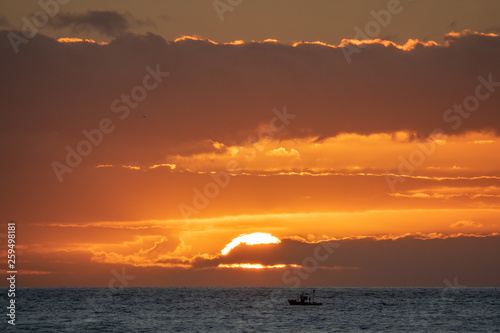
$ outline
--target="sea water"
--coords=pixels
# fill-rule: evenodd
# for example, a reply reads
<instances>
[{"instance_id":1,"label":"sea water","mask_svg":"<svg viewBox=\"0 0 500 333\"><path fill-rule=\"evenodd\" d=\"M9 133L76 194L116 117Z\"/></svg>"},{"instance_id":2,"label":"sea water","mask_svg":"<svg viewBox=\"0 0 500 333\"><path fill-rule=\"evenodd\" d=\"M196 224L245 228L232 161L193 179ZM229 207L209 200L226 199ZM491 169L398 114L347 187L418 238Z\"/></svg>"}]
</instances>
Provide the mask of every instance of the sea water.
<instances>
[{"instance_id":1,"label":"sea water","mask_svg":"<svg viewBox=\"0 0 500 333\"><path fill-rule=\"evenodd\" d=\"M16 294L16 328L7 323L7 290L2 287L0 299L4 312L0 331L67 332L359 332L500 332L500 288L315 288L316 302L322 302L322 306L290 306L286 299L295 298L302 292L311 292L309 288L124 288L120 289L98 288L19 288Z\"/></svg>"}]
</instances>

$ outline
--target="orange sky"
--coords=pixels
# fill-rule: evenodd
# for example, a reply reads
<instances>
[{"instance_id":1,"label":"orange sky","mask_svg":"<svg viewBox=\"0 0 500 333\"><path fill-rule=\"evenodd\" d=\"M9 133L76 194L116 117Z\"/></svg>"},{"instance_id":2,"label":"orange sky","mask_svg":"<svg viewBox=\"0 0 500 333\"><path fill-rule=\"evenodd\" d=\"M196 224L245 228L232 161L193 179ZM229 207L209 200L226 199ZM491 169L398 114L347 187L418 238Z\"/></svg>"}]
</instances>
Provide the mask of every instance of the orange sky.
<instances>
[{"instance_id":1,"label":"orange sky","mask_svg":"<svg viewBox=\"0 0 500 333\"><path fill-rule=\"evenodd\" d=\"M16 220L20 286L176 286L220 285L439 286L458 275L462 283L472 286L499 286L500 272L495 263L500 253L500 171L499 145L500 68L497 61L500 50L499 35L465 31L446 35L444 43L409 41L406 47L382 40L368 41L350 65L343 57L344 47L362 45L353 41L334 46L320 43L292 45L276 41L224 44L200 38L183 38L169 42L156 35L124 35L104 44L81 40L57 40L41 35L26 44L27 51L13 56L7 38L2 38L0 53L5 54L9 64L1 64L0 93L4 105L2 135L2 221Z\"/></svg>"}]
</instances>

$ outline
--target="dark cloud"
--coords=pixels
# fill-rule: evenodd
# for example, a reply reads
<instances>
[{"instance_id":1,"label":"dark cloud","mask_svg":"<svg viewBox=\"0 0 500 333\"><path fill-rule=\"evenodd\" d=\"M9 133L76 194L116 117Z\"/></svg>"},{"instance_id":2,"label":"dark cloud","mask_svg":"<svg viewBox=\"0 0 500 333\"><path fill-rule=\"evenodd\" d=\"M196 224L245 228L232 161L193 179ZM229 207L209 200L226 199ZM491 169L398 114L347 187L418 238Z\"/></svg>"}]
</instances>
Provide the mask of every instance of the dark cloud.
<instances>
[{"instance_id":1,"label":"dark cloud","mask_svg":"<svg viewBox=\"0 0 500 333\"><path fill-rule=\"evenodd\" d=\"M318 243L306 243L289 239L283 240L280 244L252 245L240 244L227 255L211 259L198 258L194 266L198 268L215 267L221 264L246 263L258 263L267 265L282 264L290 264L305 265L309 271L302 270L302 274L312 278L318 278L321 284L331 284L347 286L441 286L443 279L459 276L461 281L470 286L497 286L500 279L500 269L492 269L500 252L500 236L482 237L461 237L441 239L420 239L410 236L394 240L376 240L372 238L322 242ZM291 273L286 275L288 281L292 281L300 277L299 273ZM476 259L481 252L481 261ZM319 266L312 272L314 266ZM331 246L338 243L338 247Z\"/></svg>"},{"instance_id":2,"label":"dark cloud","mask_svg":"<svg viewBox=\"0 0 500 333\"><path fill-rule=\"evenodd\" d=\"M95 129L103 118L111 119L116 130L104 136L103 143L84 159L84 165L145 163L150 165L164 162L166 155L214 149L199 142L213 140L229 144L239 143L258 132L258 127L267 124L274 117L273 108L281 109L286 105L288 112L297 116L276 138L296 138L308 136L329 137L344 132L365 134L409 130L415 132L415 137L426 136L438 127L448 134L458 134L473 130L500 130L500 88L494 87L488 98L480 102L477 110L464 117L454 114L460 121L458 128L452 128L457 123L443 121L445 111L475 94L479 76L500 82L500 37L467 32L445 36L445 45L417 45L412 51L403 51L395 47L378 44L368 45L352 56L352 62L347 64L342 48L305 44L294 47L277 43L249 43L241 45L218 45L206 40L185 40L170 43L155 34L139 35L124 33L107 45L87 43L61 43L40 34L20 46L21 50L16 56L7 37L8 32L0 33L0 53L4 61L0 62L1 139L0 153L8 163L3 166L2 174L28 173L34 177L40 172L55 177L50 163L65 160L67 145L74 148L84 137L81 131ZM109 35L116 35L126 30L130 23L124 16L113 12L91 12L83 14L61 16L62 25L92 26ZM132 89L143 84L147 66L171 74L134 107L127 107L121 96L130 95ZM111 105L117 101L119 107L129 109L128 117L121 119L123 112L113 112Z\"/></svg>"},{"instance_id":3,"label":"dark cloud","mask_svg":"<svg viewBox=\"0 0 500 333\"><path fill-rule=\"evenodd\" d=\"M57 28L63 28L68 27L72 28L74 32L78 33L93 30L110 37L116 37L126 31L133 26L154 26L154 23L150 20L135 20L130 13L122 14L115 11L89 11L85 13L61 13L54 17L50 24Z\"/></svg>"},{"instance_id":4,"label":"dark cloud","mask_svg":"<svg viewBox=\"0 0 500 333\"><path fill-rule=\"evenodd\" d=\"M322 245L291 240L283 240L281 244L267 245L240 245L227 255L211 260L198 258L194 268L135 267L130 265L104 264L92 262L90 252L73 252L63 251L44 254L23 252L23 266L25 270L54 272L46 275L25 275L22 280L23 286L53 286L57 284L65 286L107 286L108 281L113 277L112 268L121 273L125 266L127 275L136 277L129 281L131 286L210 286L215 285L238 286L293 286L298 278L301 286L393 286L422 286L445 287L444 280L452 281L457 277L461 285L472 287L500 287L500 269L497 264L500 253L500 236L478 237L462 237L424 240L411 237L392 240L359 239L336 241L340 245L324 260L316 260L319 267L314 270L315 262L311 259L307 259L306 265L308 270L289 269L289 273L285 273L286 269L251 270L245 269L219 269L215 267L220 263L239 263L246 262L276 264L288 262L302 264L306 258L313 258L316 248ZM184 260L173 259L160 262L172 264L189 264ZM326 255L326 250L317 252L322 257Z\"/></svg>"}]
</instances>

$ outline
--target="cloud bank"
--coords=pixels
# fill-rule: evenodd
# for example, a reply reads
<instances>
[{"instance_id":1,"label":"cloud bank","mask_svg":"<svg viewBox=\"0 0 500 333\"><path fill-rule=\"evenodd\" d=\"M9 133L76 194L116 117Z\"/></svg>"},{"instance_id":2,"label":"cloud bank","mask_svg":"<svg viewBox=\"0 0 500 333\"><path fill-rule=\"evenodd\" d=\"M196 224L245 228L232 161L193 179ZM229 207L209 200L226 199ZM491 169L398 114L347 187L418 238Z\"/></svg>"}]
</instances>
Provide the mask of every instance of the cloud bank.
<instances>
[{"instance_id":1,"label":"cloud bank","mask_svg":"<svg viewBox=\"0 0 500 333\"><path fill-rule=\"evenodd\" d=\"M82 130L96 128L102 118L110 118L116 123L116 132L105 139L106 143L92 158L118 163L133 160L157 161L167 154L189 149L206 151L206 147L198 146L204 139L229 144L238 144L271 119L272 109L284 106L298 118L279 134L279 138L313 137L328 138L343 132L365 134L408 130L416 136L426 137L438 127L447 134L459 134L468 131L499 131L500 79L500 37L470 32L446 35L445 44L412 42L412 47L405 50L392 44L375 41L365 45L349 65L345 60L343 48L317 44L299 43L294 46L271 42L230 45L218 44L202 39L181 39L175 42L168 42L156 35L123 34L106 45L87 43L59 43L40 34L29 42L20 56L14 54L4 31L1 35L0 52L5 60L1 63L0 94L4 105L1 126L3 139L13 142L15 146L3 147L3 153L9 155L9 149L35 154L48 160L64 157L65 146L75 144L82 139ZM157 67L171 75L135 108L128 106L122 97L142 82L147 66ZM92 24L110 35L121 33L127 25L111 12L112 21L90 13L68 20L68 24ZM121 112L113 113L112 104L116 99L115 107L128 108L127 119L120 121ZM467 111L474 106L476 92L482 96L475 111ZM454 105L464 105L461 109L454 109Z\"/></svg>"},{"instance_id":2,"label":"cloud bank","mask_svg":"<svg viewBox=\"0 0 500 333\"><path fill-rule=\"evenodd\" d=\"M254 137L276 117L275 109L293 114L294 118L281 131L273 133L276 140L313 139L320 143L343 132L360 134L408 132L410 139L429 136L437 127L447 134L462 134L468 131L490 131L495 135L499 132L500 80L500 36L467 31L447 34L444 43L410 41L403 46L379 40L365 42L359 53L352 54L352 63L347 63L344 53L347 47L358 47L359 42L345 41L339 47L319 43L300 43L285 45L276 41L218 44L207 39L192 37L169 42L154 34L138 35L125 32L105 45L85 42L63 43L39 34L21 46L18 54L14 53L7 37L8 31L0 31L0 53L4 61L0 62L1 136L0 154L8 163L1 164L2 180L6 187L5 202L37 201L36 197L14 197L7 192L31 193L35 187L42 198L56 197L67 202L68 193L92 196L97 174L113 182L112 188L122 188L125 180L138 188L147 183L151 196L158 196L162 189L150 190L162 182L178 191L173 197L185 192L187 203L193 198L191 188L203 186L187 176L174 177L159 173L160 169L171 171L172 167L153 169L149 178L134 170L119 171L119 178L110 178L111 168L94 169L100 165L152 166L169 164L168 156L189 156L201 153L210 161L210 154L217 153L217 147L238 145ZM76 150L90 135L101 144L87 147L93 151L82 159L77 173L82 178L60 188L52 166L54 161L67 164L69 149ZM306 153L290 146L274 145L275 155L286 153L290 156L272 156L276 159L288 159L292 166L298 165ZM347 160L345 167L357 168L358 164ZM77 22L93 21L85 14ZM117 209L115 219L128 219L120 213ZM396 152L386 151L398 163ZM477 101L475 112L466 110ZM123 193L136 197L124 188ZM100 128L102 136L93 133ZM110 34L120 29L110 28ZM454 105L464 105L455 111ZM50 214L60 214L61 208ZM129 178L131 171L138 174Z\"/></svg>"},{"instance_id":3,"label":"cloud bank","mask_svg":"<svg viewBox=\"0 0 500 333\"><path fill-rule=\"evenodd\" d=\"M335 241L334 251L326 251L332 242L309 243L293 239L283 239L280 244L240 245L227 255L210 258L197 257L194 261L178 256L158 258L165 240L157 242L151 250L137 253L145 260L131 265L131 256L122 256L102 253L99 258L107 261L96 260L95 255L85 251L41 251L37 249L24 252L24 267L34 274L24 274L23 279L26 286L53 286L59 283L70 286L105 286L111 269L121 270L126 267L126 273L139 277L131 282L131 286L144 286L150 284L157 286L248 286L257 285L293 286L297 283L302 286L441 286L444 278L452 279L457 275L466 286L498 286L500 271L495 264L500 248L499 235L478 237L471 236L424 238L410 236L392 239L377 240L373 238L349 239ZM266 265L289 264L281 268L252 270L240 268L220 268L219 264L258 263ZM479 252L482 260L476 259Z\"/></svg>"}]
</instances>

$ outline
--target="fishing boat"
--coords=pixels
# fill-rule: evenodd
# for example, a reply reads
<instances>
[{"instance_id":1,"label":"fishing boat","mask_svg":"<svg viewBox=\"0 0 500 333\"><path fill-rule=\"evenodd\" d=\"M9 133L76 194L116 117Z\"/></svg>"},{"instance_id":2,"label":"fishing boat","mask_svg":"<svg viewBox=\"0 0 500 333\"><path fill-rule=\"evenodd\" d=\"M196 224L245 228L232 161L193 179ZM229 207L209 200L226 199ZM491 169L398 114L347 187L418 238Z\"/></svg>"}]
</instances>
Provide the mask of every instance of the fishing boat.
<instances>
[{"instance_id":1,"label":"fishing boat","mask_svg":"<svg viewBox=\"0 0 500 333\"><path fill-rule=\"evenodd\" d=\"M315 294L315 290L313 290L312 295L312 299L311 296L309 294L305 293L301 293L299 297L299 299L288 299L289 305L322 305L322 303L315 302L314 300Z\"/></svg>"}]
</instances>

